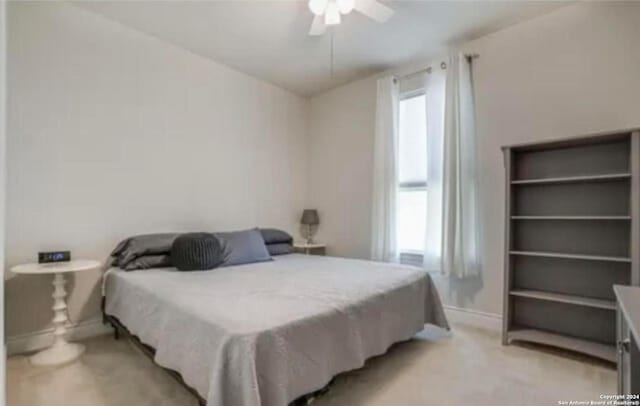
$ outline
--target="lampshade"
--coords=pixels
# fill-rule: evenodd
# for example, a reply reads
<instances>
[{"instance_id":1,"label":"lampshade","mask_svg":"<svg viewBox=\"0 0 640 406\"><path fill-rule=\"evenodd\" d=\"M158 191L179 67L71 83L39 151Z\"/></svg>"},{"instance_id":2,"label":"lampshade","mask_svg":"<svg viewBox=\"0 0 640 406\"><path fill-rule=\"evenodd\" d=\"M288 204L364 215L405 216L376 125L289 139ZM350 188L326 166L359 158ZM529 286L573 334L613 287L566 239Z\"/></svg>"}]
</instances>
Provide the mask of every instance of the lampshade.
<instances>
[{"instance_id":1,"label":"lampshade","mask_svg":"<svg viewBox=\"0 0 640 406\"><path fill-rule=\"evenodd\" d=\"M315 225L319 224L319 218L317 210L313 209L305 209L303 212L301 219L301 224L306 225Z\"/></svg>"}]
</instances>

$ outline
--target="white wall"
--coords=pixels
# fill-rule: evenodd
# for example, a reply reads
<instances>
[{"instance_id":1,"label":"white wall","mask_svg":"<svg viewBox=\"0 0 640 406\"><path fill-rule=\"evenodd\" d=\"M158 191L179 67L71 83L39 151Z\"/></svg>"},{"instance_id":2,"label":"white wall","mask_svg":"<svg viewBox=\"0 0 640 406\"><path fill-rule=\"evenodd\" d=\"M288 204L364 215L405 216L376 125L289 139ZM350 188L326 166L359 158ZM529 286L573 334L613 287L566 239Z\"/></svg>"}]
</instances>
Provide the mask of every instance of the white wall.
<instances>
[{"instance_id":1,"label":"white wall","mask_svg":"<svg viewBox=\"0 0 640 406\"><path fill-rule=\"evenodd\" d=\"M73 257L104 259L119 240L131 234L162 231L239 229L257 226L277 226L295 232L306 194L307 155L306 140L308 104L305 99L69 4L46 2L13 2L9 8L9 94L7 266L35 260L38 250L71 249ZM52 316L50 309L51 277L14 277L7 281L7 334L12 335L36 331L47 326ZM79 275L70 283L70 317L74 321L96 318L99 313L99 272Z\"/></svg>"},{"instance_id":2,"label":"white wall","mask_svg":"<svg viewBox=\"0 0 640 406\"><path fill-rule=\"evenodd\" d=\"M374 80L361 80L329 92L319 97L311 99L311 112L309 120L309 142L310 176L308 192L308 206L319 209L320 223L316 240L328 243L329 255L369 258L373 154L374 117L376 100L376 88Z\"/></svg>"},{"instance_id":3,"label":"white wall","mask_svg":"<svg viewBox=\"0 0 640 406\"><path fill-rule=\"evenodd\" d=\"M546 139L640 126L640 54L638 46L640 35L640 2L590 3L585 2L560 9L549 14L511 27L466 44L462 49L481 54L474 67L477 104L477 117L483 228L483 278L449 284L447 280L438 278L441 293L446 303L492 313L501 313L503 264L504 172L500 146L513 143ZM375 111L375 76L344 86L312 99L310 118L310 186L308 205L317 207L323 219L318 238L330 244L329 254L359 257L369 257L369 245L373 126ZM393 72L407 72L412 68L404 67Z\"/></svg>"}]
</instances>

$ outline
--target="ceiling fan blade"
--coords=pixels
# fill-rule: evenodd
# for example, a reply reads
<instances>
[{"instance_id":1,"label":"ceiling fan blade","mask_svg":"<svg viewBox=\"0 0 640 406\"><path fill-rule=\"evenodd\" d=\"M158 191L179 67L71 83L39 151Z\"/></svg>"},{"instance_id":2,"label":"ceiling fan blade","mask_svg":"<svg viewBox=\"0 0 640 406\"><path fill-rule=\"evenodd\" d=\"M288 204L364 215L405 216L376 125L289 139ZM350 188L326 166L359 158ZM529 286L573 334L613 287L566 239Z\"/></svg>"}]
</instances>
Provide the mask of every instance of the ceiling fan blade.
<instances>
[{"instance_id":1,"label":"ceiling fan blade","mask_svg":"<svg viewBox=\"0 0 640 406\"><path fill-rule=\"evenodd\" d=\"M318 15L320 16L315 16L312 22L311 27L309 33L310 36L319 36L323 34L326 30L326 26L324 20L324 16L322 15Z\"/></svg>"},{"instance_id":2,"label":"ceiling fan blade","mask_svg":"<svg viewBox=\"0 0 640 406\"><path fill-rule=\"evenodd\" d=\"M394 10L382 4L375 0L356 0L354 8L363 14L376 21L382 23L386 22L394 13Z\"/></svg>"}]
</instances>

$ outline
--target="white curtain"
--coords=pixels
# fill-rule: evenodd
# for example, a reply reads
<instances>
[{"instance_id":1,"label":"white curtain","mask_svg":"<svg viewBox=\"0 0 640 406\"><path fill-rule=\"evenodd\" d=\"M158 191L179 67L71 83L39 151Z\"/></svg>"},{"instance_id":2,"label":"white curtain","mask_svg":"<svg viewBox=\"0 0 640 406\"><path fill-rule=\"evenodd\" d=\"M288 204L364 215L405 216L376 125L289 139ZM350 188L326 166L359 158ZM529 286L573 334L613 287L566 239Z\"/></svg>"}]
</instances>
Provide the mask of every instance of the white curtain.
<instances>
[{"instance_id":1,"label":"white curtain","mask_svg":"<svg viewBox=\"0 0 640 406\"><path fill-rule=\"evenodd\" d=\"M471 63L463 54L450 57L446 73L444 120L444 158L442 192L442 271L447 274L461 278L477 274L480 268L479 245L477 181L474 102Z\"/></svg>"},{"instance_id":2,"label":"white curtain","mask_svg":"<svg viewBox=\"0 0 640 406\"><path fill-rule=\"evenodd\" d=\"M372 231L371 247L372 259L377 261L392 262L397 261L396 238L396 206L397 184L398 122L399 93L397 80L393 77L386 77L378 80L377 87L377 96L375 130L373 181Z\"/></svg>"}]
</instances>

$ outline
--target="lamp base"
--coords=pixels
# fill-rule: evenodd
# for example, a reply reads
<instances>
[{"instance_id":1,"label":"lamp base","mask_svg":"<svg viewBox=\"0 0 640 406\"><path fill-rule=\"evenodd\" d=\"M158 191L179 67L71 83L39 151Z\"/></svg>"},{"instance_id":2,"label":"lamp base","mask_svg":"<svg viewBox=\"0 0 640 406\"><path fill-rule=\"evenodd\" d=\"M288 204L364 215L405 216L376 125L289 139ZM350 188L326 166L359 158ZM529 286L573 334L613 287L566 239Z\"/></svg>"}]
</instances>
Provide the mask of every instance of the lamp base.
<instances>
[{"instance_id":1,"label":"lamp base","mask_svg":"<svg viewBox=\"0 0 640 406\"><path fill-rule=\"evenodd\" d=\"M313 237L314 232L312 232L312 226L308 224L306 226L306 235L304 236L306 241L306 244L309 245L314 243L312 236Z\"/></svg>"}]
</instances>

